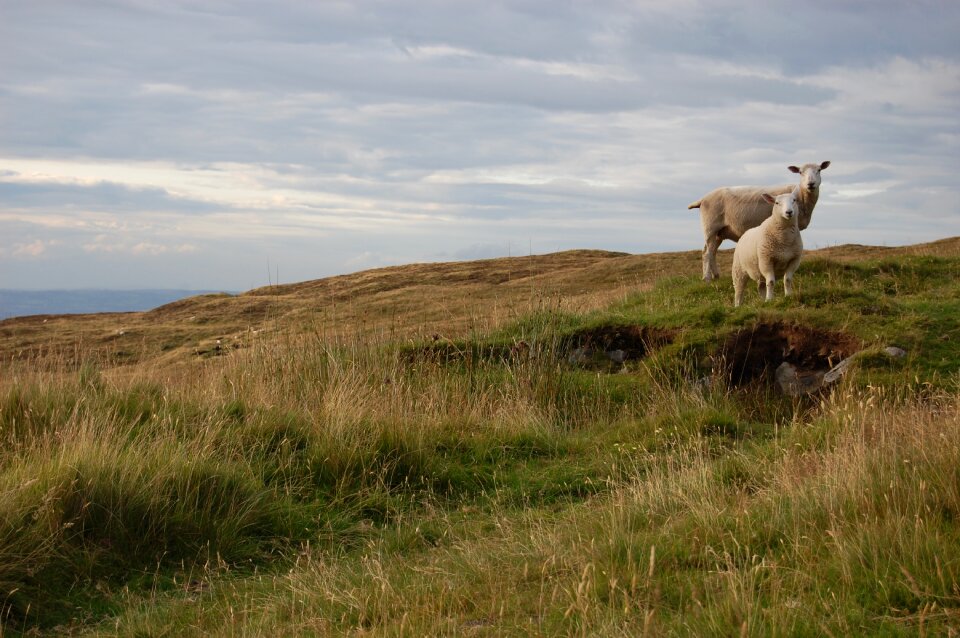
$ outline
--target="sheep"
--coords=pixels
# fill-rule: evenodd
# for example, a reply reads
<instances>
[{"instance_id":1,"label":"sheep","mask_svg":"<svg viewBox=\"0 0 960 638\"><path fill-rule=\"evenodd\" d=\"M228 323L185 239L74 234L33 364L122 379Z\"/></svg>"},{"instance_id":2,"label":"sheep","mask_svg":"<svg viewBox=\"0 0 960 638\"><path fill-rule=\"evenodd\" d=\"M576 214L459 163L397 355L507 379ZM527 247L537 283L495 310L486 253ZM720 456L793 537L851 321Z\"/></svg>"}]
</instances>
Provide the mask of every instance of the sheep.
<instances>
[{"instance_id":1,"label":"sheep","mask_svg":"<svg viewBox=\"0 0 960 638\"><path fill-rule=\"evenodd\" d=\"M705 241L703 252L703 279L708 282L720 276L716 261L716 252L723 240L728 239L738 241L745 231L762 223L770 214L771 208L762 198L763 192L775 196L792 191L797 186L788 184L769 188L755 187L723 187L715 189L699 200L689 205L688 209L699 208ZM813 210L818 200L821 180L820 172L830 165L830 160L819 164L809 163L801 167L789 166L790 171L801 175L799 203L799 228L804 231L810 223Z\"/></svg>"},{"instance_id":2,"label":"sheep","mask_svg":"<svg viewBox=\"0 0 960 638\"><path fill-rule=\"evenodd\" d=\"M768 302L773 299L776 277L783 277L785 296L792 296L792 280L801 258L803 246L799 226L800 209L799 202L802 189L796 186L793 191L774 197L768 193L763 193L762 197L765 202L772 205L772 213L758 226L746 230L740 238L733 255L732 277L735 291L734 307L741 305L747 280L752 279L758 282L758 289Z\"/></svg>"}]
</instances>

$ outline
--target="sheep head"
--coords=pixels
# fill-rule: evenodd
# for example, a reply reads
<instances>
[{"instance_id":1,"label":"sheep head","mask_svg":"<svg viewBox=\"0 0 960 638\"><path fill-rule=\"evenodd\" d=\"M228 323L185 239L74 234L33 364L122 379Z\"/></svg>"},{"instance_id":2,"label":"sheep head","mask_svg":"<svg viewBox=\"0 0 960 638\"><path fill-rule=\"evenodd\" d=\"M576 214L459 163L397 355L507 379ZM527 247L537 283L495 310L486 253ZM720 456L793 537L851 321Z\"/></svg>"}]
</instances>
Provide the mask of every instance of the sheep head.
<instances>
[{"instance_id":1,"label":"sheep head","mask_svg":"<svg viewBox=\"0 0 960 638\"><path fill-rule=\"evenodd\" d=\"M797 199L799 193L797 188L792 191L775 197L767 193L762 193L762 198L768 203L773 205L772 215L779 215L786 220L793 220L797 218L799 214L799 205Z\"/></svg>"},{"instance_id":2,"label":"sheep head","mask_svg":"<svg viewBox=\"0 0 960 638\"><path fill-rule=\"evenodd\" d=\"M818 189L821 183L821 171L825 169L830 165L831 161L825 161L819 164L811 163L805 164L801 167L791 165L787 168L792 172L801 175L800 189L801 188L808 192L812 192Z\"/></svg>"}]
</instances>

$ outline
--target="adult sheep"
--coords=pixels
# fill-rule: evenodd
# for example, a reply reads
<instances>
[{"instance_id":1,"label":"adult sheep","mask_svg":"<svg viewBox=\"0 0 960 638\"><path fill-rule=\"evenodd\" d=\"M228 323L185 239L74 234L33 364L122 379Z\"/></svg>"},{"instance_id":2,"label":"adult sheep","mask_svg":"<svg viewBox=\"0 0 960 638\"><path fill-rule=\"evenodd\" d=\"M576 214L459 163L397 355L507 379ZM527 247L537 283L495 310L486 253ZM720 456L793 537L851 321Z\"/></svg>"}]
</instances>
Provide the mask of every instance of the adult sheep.
<instances>
[{"instance_id":1,"label":"adult sheep","mask_svg":"<svg viewBox=\"0 0 960 638\"><path fill-rule=\"evenodd\" d=\"M798 223L800 214L799 205L799 188L774 197L767 193L762 194L763 200L772 206L772 213L758 226L743 233L735 249L733 257L732 276L735 291L734 300L735 307L741 305L747 281L751 279L758 282L758 289L766 301L773 300L775 282L778 277L783 278L786 297L792 295L792 278L800 262L803 246Z\"/></svg>"},{"instance_id":2,"label":"adult sheep","mask_svg":"<svg viewBox=\"0 0 960 638\"><path fill-rule=\"evenodd\" d=\"M716 260L716 252L724 239L738 241L747 230L760 225L771 213L771 205L761 196L765 193L775 196L791 192L797 185L789 184L767 188L746 186L717 188L699 200L689 205L688 209L699 208L705 241L703 252L703 279L708 282L720 275ZM818 200L821 177L820 173L830 165L830 160L819 164L809 163L801 167L789 166L790 171L801 175L798 201L800 230L806 229L810 222L813 210Z\"/></svg>"}]
</instances>

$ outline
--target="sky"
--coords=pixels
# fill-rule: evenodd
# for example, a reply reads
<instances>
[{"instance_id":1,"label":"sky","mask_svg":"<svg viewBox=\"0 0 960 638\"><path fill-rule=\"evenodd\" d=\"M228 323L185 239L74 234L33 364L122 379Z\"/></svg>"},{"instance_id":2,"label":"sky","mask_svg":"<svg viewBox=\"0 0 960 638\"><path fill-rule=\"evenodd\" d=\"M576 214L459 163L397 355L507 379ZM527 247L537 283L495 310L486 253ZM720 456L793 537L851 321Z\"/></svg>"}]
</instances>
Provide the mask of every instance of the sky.
<instances>
[{"instance_id":1,"label":"sky","mask_svg":"<svg viewBox=\"0 0 960 638\"><path fill-rule=\"evenodd\" d=\"M807 249L842 244L901 245L960 235L960 3L954 0L755 2L700 0L639 1L356 1L0 0L0 289L165 288L241 290L413 262L454 261L585 248L638 253L702 249L699 215L686 206L717 186L794 182L787 165L829 160L813 221L802 237Z\"/></svg>"}]
</instances>

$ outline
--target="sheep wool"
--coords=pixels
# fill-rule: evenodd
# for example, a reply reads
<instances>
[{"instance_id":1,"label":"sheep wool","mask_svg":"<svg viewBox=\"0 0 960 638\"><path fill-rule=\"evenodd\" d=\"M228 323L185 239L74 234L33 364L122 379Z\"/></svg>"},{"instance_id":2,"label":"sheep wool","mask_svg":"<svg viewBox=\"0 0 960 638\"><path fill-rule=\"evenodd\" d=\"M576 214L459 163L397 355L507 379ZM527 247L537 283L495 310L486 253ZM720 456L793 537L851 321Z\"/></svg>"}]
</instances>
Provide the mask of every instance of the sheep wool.
<instances>
[{"instance_id":1,"label":"sheep wool","mask_svg":"<svg viewBox=\"0 0 960 638\"><path fill-rule=\"evenodd\" d=\"M738 242L746 231L759 225L770 216L771 206L762 197L764 193L776 196L788 193L798 188L799 230L806 229L812 218L812 214L818 200L821 181L820 173L830 165L829 160L818 164L809 163L799 167L789 165L788 170L801 176L800 185L790 184L765 188L746 186L717 188L699 200L689 205L688 209L700 208L701 223L705 241L703 252L703 279L708 282L720 276L716 260L716 253L721 243L727 239Z\"/></svg>"},{"instance_id":2,"label":"sheep wool","mask_svg":"<svg viewBox=\"0 0 960 638\"><path fill-rule=\"evenodd\" d=\"M772 205L772 213L759 226L746 230L740 238L733 255L732 277L735 291L734 300L735 307L741 305L747 281L751 279L758 282L759 293L768 301L773 299L776 279L783 278L785 295L792 295L793 275L800 263L803 247L799 225L800 211L798 202L800 189L796 187L793 191L773 197L770 193L762 193L763 200Z\"/></svg>"}]
</instances>

